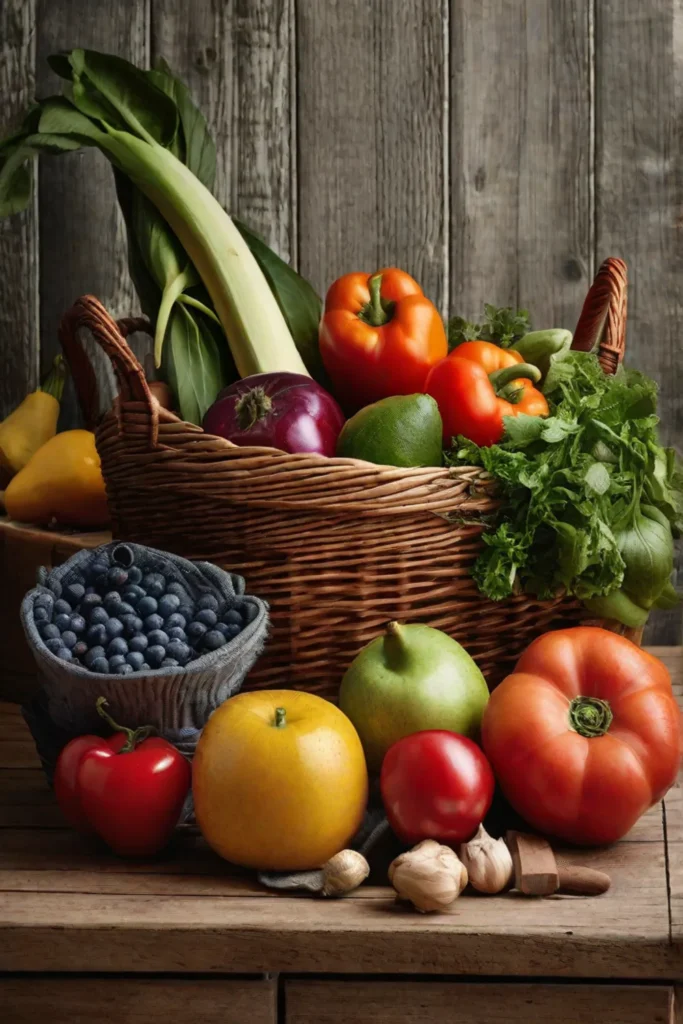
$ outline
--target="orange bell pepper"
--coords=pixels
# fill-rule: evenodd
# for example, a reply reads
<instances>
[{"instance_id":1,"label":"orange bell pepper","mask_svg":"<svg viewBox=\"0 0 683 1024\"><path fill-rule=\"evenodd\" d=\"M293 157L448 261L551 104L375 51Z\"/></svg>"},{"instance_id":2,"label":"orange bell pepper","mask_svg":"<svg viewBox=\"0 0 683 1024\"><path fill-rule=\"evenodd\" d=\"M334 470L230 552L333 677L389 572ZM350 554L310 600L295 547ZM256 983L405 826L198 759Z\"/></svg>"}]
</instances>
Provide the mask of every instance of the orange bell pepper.
<instances>
[{"instance_id":1,"label":"orange bell pepper","mask_svg":"<svg viewBox=\"0 0 683 1024\"><path fill-rule=\"evenodd\" d=\"M541 379L541 372L537 367L524 362L520 354L485 341L476 340L463 343L431 370L424 389L437 401L444 426L444 445L450 446L454 437L462 435L480 446L489 446L499 441L504 433L503 417L524 414L535 416L547 416L549 411L545 396L533 386Z\"/></svg>"},{"instance_id":2,"label":"orange bell pepper","mask_svg":"<svg viewBox=\"0 0 683 1024\"><path fill-rule=\"evenodd\" d=\"M430 368L447 355L447 339L442 319L433 303L425 296L416 281L401 269L387 268L370 275L360 272L344 275L333 283L327 294L319 335L320 351L336 395L347 408L358 408L389 396L422 392Z\"/></svg>"}]
</instances>

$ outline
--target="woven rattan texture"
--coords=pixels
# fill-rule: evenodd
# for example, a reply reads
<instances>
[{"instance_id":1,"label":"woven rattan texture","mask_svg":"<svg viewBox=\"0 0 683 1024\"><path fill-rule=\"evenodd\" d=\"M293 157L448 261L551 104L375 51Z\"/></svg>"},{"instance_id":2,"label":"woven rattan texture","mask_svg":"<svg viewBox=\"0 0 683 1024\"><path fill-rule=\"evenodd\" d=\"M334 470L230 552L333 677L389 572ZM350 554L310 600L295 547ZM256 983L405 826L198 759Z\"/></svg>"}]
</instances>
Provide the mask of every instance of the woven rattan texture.
<instances>
[{"instance_id":1,"label":"woven rattan texture","mask_svg":"<svg viewBox=\"0 0 683 1024\"><path fill-rule=\"evenodd\" d=\"M77 367L87 364L79 332L85 327L112 360L119 385L119 399L100 424L97 435L115 536L190 557L212 561L246 577L248 589L271 603L272 636L266 652L249 677L244 688L292 686L335 698L343 671L355 654L391 619L426 622L449 633L473 654L491 686L504 676L526 645L543 631L586 620L586 610L570 599L541 602L522 596L494 604L481 596L470 574L482 544L480 517L496 511L493 484L477 469L422 468L409 470L259 448L238 448L172 416L153 401L142 370L115 323L94 297L81 298L63 320L60 337L66 352ZM626 303L625 266L617 259L604 263L588 296L577 332L577 347L588 348L597 337L603 368L613 373L623 352Z\"/></svg>"}]
</instances>

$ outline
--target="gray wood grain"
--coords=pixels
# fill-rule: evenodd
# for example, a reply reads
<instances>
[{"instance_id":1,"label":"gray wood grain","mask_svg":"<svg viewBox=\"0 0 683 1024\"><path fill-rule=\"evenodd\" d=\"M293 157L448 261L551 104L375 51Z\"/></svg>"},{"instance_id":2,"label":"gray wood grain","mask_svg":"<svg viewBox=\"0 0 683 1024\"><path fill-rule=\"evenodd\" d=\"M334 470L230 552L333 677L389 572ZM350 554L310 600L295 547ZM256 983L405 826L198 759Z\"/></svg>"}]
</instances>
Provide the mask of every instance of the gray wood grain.
<instances>
[{"instance_id":1,"label":"gray wood grain","mask_svg":"<svg viewBox=\"0 0 683 1024\"><path fill-rule=\"evenodd\" d=\"M417 277L427 295L442 307L447 307L447 188L444 163L444 136L447 56L445 50L443 6L440 0L376 0L371 4L358 0L297 0L297 54L299 267L322 292L342 273L354 270L372 271L384 265L398 265Z\"/></svg>"},{"instance_id":2,"label":"gray wood grain","mask_svg":"<svg viewBox=\"0 0 683 1024\"><path fill-rule=\"evenodd\" d=\"M38 382L39 344L38 297L38 232L37 205L34 197L26 211L7 220L0 220L0 421L6 416ZM0 139L18 126L35 90L35 6L32 0L1 0L0 13Z\"/></svg>"},{"instance_id":3,"label":"gray wood grain","mask_svg":"<svg viewBox=\"0 0 683 1024\"><path fill-rule=\"evenodd\" d=\"M154 0L151 45L153 58L161 55L190 87L194 97L207 118L217 145L217 196L228 211L238 215L257 231L287 260L294 254L292 195L293 177L291 70L291 0L197 0L191 5L182 0Z\"/></svg>"},{"instance_id":4,"label":"gray wood grain","mask_svg":"<svg viewBox=\"0 0 683 1024\"><path fill-rule=\"evenodd\" d=\"M520 304L529 307L536 327L563 326L573 329L593 273L592 200L591 53L590 0L451 0L451 56L450 150L451 204L451 309L465 316L479 315L485 301L499 305Z\"/></svg>"},{"instance_id":5,"label":"gray wood grain","mask_svg":"<svg viewBox=\"0 0 683 1024\"><path fill-rule=\"evenodd\" d=\"M64 156L42 158L40 169L39 208L41 240L41 361L45 368L59 349L57 330L62 314L82 293L94 293L114 316L130 315L139 308L127 270L125 232L117 204L110 164L99 152L88 149ZM50 70L46 62L48 54L80 46L111 52L143 64L148 60L148 4L134 0L87 0L38 0L37 23L37 72L38 92L41 97L61 91L60 81ZM79 421L73 389L67 388L60 425L69 426ZM99 383L113 396L113 376L100 352L94 354Z\"/></svg>"},{"instance_id":6,"label":"gray wood grain","mask_svg":"<svg viewBox=\"0 0 683 1024\"><path fill-rule=\"evenodd\" d=\"M629 301L626 360L660 382L660 413L664 440L681 446L683 435L683 367L681 344L683 260L683 162L681 150L680 118L683 113L683 4L678 0L651 0L646 4L616 0L604 0L596 5L596 253L598 261L611 254L623 257L629 266ZM681 611L653 614L646 636L651 644L680 643ZM679 555L678 568L680 586L683 566Z\"/></svg>"}]
</instances>

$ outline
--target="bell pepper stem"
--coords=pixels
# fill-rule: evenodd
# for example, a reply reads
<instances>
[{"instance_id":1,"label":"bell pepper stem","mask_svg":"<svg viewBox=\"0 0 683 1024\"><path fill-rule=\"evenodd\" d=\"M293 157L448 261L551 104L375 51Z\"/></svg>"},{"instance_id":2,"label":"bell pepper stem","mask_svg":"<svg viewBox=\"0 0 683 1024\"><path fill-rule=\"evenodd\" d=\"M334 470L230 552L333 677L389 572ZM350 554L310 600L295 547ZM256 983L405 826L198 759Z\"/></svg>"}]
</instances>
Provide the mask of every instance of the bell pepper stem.
<instances>
[{"instance_id":1,"label":"bell pepper stem","mask_svg":"<svg viewBox=\"0 0 683 1024\"><path fill-rule=\"evenodd\" d=\"M278 706L275 710L274 728L284 728L286 725L286 709Z\"/></svg>"},{"instance_id":2,"label":"bell pepper stem","mask_svg":"<svg viewBox=\"0 0 683 1024\"><path fill-rule=\"evenodd\" d=\"M52 368L38 390L50 394L59 402L61 402L67 373L67 367L63 356L59 354L54 359Z\"/></svg>"},{"instance_id":3,"label":"bell pepper stem","mask_svg":"<svg viewBox=\"0 0 683 1024\"><path fill-rule=\"evenodd\" d=\"M390 320L393 303L389 303L383 302L381 295L382 274L375 274L370 278L368 283L370 294L370 300L362 309L358 315L363 321L371 326L378 327L382 326Z\"/></svg>"},{"instance_id":4,"label":"bell pepper stem","mask_svg":"<svg viewBox=\"0 0 683 1024\"><path fill-rule=\"evenodd\" d=\"M100 696L96 702L96 709L98 714L104 719L114 732L120 732L125 734L127 738L125 745L117 752L122 754L134 751L138 745L151 736L155 731L153 726L144 726L133 729L117 724L105 709L108 703L105 697Z\"/></svg>"},{"instance_id":5,"label":"bell pepper stem","mask_svg":"<svg viewBox=\"0 0 683 1024\"><path fill-rule=\"evenodd\" d=\"M525 379L530 380L534 384L539 382L541 378L541 371L535 366L528 363L516 363L509 366L504 367L489 374L489 378L496 394L499 397L506 397L503 393L503 389L512 382L521 379Z\"/></svg>"},{"instance_id":6,"label":"bell pepper stem","mask_svg":"<svg viewBox=\"0 0 683 1024\"><path fill-rule=\"evenodd\" d=\"M578 696L571 701L569 711L569 719L571 727L581 735L587 738L595 738L604 735L609 729L613 719L613 715L609 703L599 698L583 696Z\"/></svg>"}]
</instances>

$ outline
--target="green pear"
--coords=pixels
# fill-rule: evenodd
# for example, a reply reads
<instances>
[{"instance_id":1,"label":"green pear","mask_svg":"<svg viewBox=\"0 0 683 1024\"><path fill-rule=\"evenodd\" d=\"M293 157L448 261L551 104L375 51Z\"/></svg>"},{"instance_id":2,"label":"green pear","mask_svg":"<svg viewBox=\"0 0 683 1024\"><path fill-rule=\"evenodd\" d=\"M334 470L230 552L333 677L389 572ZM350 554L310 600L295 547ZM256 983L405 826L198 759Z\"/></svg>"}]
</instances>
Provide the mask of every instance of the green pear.
<instances>
[{"instance_id":1,"label":"green pear","mask_svg":"<svg viewBox=\"0 0 683 1024\"><path fill-rule=\"evenodd\" d=\"M339 706L355 726L362 743L370 771L379 772L386 751L400 738L422 730L444 729L477 739L489 694L487 685L480 669L460 644L441 631L422 624L402 625L391 621L383 635L370 642L356 657L344 675L339 696Z\"/></svg>"}]
</instances>

